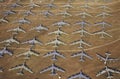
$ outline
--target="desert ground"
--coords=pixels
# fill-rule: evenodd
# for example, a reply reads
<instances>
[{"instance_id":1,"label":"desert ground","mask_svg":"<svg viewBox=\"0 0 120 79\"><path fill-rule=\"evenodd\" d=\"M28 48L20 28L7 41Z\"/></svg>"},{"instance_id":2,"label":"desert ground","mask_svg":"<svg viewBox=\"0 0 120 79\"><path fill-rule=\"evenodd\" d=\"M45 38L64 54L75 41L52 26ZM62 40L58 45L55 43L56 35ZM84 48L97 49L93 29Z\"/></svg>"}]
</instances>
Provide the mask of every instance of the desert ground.
<instances>
[{"instance_id":1,"label":"desert ground","mask_svg":"<svg viewBox=\"0 0 120 79\"><path fill-rule=\"evenodd\" d=\"M9 70L10 68L20 64L24 62L24 56L18 57L15 56L28 50L29 50L30 46L29 44L17 44L13 43L7 48L13 51L13 56L10 56L6 54L2 57L0 59L0 67L3 67L4 71L0 73L0 79L59 79L60 75L62 77L60 79L67 79L68 77L81 71L81 70L86 74L92 79L107 79L106 74L98 77L96 77L96 75L101 69L105 67L105 65L97 58L96 53L98 53L104 56L107 51L111 52L111 57L116 58L120 58L120 6L120 0L112 0L108 2L104 2L103 0L92 0L87 2L84 0L72 0L71 4L75 7L73 8L67 9L68 12L72 14L72 16L64 17L60 15L56 15L48 17L43 16L43 15L39 13L43 11L49 10L55 14L59 12L65 11L66 9L62 7L60 7L68 2L68 0L54 0L54 2L53 3L58 7L50 9L44 6L45 5L51 2L49 1L51 0L33 0L33 2L40 5L40 7L36 7L31 10L35 13L35 15L25 16L24 17L23 12L30 9L29 7L21 7L11 8L10 6L11 4L16 2L16 0L5 0L5 2L0 2L0 18L4 17L3 16L3 12L7 10L11 10L16 11L16 14L10 15L9 15L5 18L8 19L9 23L0 23L0 41L2 41L9 38L13 36L13 32L5 32L10 29L16 27L20 24L13 22L17 20L25 17L27 19L31 21L31 24L22 24L21 27L25 29L26 33L19 33L14 37L17 39L21 42L23 42L32 38L36 37L41 41L42 41L43 45L40 45L36 44L34 48L32 49L41 54L37 57L35 56L31 56L30 60L26 60L26 62L29 67L34 73L32 74L28 72L24 71L24 75L17 75L18 70L10 71ZM94 23L102 21L106 21L112 25L111 27L107 27L106 26L105 31L111 35L113 37L104 36L106 37L101 39L99 35L88 35L81 37L81 35L79 34L73 34L71 33L81 28L80 26L75 26L74 23L83 20L80 16L76 16L77 13L84 11L84 9L79 7L79 6L85 4L89 4L94 9L88 9L86 12L90 13L93 17L88 17L83 19L91 24L91 26L89 27L85 27L86 30L91 33L101 30L101 27L94 26ZM55 49L52 45L44 45L47 43L52 40L56 38L56 35L52 34L53 35L48 35L48 33L56 30L59 28L56 26L52 26L52 24L62 20L63 20L71 24L69 25L71 26L65 26L61 28L64 32L68 33L68 35L63 35L59 36L59 39L66 43L68 45L61 45L56 49L65 56L65 59L58 57L58 61L53 61L52 62L51 57L43 57L43 55ZM84 46L84 50L92 57L93 57L93 60L85 59L85 62L81 62L79 61L79 57L72 58L71 55L80 51L81 51L81 49L77 47L80 45L69 45L73 42L80 39L80 38L84 39L87 42L91 44L91 46ZM49 75L51 71L45 72L40 74L40 71L45 68L49 66L54 63L65 70L65 72L58 72L57 71L58 75L54 76ZM98 14L102 12L102 9L100 9L96 8L100 6L101 5L106 5L111 8L111 10L107 12L109 13L113 16L109 16L105 18L98 17L94 17ZM32 28L33 27L40 25L38 24L42 24L46 26L50 30L46 31L36 32L35 30L31 31L28 30ZM116 61L118 62L112 62L107 65L118 70L120 70L120 61ZM21 0L19 3L25 6L29 5L30 1L31 0ZM112 74L114 75L114 79L120 79L120 74ZM0 47L1 51L5 46L5 43L0 43Z\"/></svg>"}]
</instances>

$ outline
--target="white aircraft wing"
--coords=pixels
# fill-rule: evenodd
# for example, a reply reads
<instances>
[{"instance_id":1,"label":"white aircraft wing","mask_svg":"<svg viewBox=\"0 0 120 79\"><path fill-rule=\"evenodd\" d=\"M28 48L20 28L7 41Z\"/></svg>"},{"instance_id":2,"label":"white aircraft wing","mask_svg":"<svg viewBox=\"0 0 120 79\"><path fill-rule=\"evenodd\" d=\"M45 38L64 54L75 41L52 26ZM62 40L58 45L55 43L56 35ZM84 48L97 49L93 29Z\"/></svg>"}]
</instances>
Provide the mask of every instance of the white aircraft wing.
<instances>
[{"instance_id":1,"label":"white aircraft wing","mask_svg":"<svg viewBox=\"0 0 120 79\"><path fill-rule=\"evenodd\" d=\"M75 41L71 44L69 45L72 45L80 44L80 41Z\"/></svg>"},{"instance_id":2,"label":"white aircraft wing","mask_svg":"<svg viewBox=\"0 0 120 79\"><path fill-rule=\"evenodd\" d=\"M17 66L10 68L9 71L14 70L20 69L23 68L22 65L17 65Z\"/></svg>"},{"instance_id":3,"label":"white aircraft wing","mask_svg":"<svg viewBox=\"0 0 120 79\"><path fill-rule=\"evenodd\" d=\"M54 69L61 72L65 72L65 70L55 65Z\"/></svg>"},{"instance_id":4,"label":"white aircraft wing","mask_svg":"<svg viewBox=\"0 0 120 79\"><path fill-rule=\"evenodd\" d=\"M96 54L99 59L103 61L105 61L105 57L101 56L103 55L97 54Z\"/></svg>"},{"instance_id":5,"label":"white aircraft wing","mask_svg":"<svg viewBox=\"0 0 120 79\"><path fill-rule=\"evenodd\" d=\"M48 66L48 67L43 69L43 70L40 71L40 73L44 73L44 72L52 70L54 68L52 66Z\"/></svg>"},{"instance_id":6,"label":"white aircraft wing","mask_svg":"<svg viewBox=\"0 0 120 79\"><path fill-rule=\"evenodd\" d=\"M103 68L101 71L100 70L96 76L97 77L105 73L106 73L106 68Z\"/></svg>"},{"instance_id":7,"label":"white aircraft wing","mask_svg":"<svg viewBox=\"0 0 120 79\"><path fill-rule=\"evenodd\" d=\"M33 73L33 71L29 68L30 67L25 66L22 68L31 73Z\"/></svg>"},{"instance_id":8,"label":"white aircraft wing","mask_svg":"<svg viewBox=\"0 0 120 79\"><path fill-rule=\"evenodd\" d=\"M117 73L120 74L120 71L109 68L108 70L113 73Z\"/></svg>"},{"instance_id":9,"label":"white aircraft wing","mask_svg":"<svg viewBox=\"0 0 120 79\"><path fill-rule=\"evenodd\" d=\"M86 53L84 53L84 56L90 59L94 59Z\"/></svg>"}]
</instances>

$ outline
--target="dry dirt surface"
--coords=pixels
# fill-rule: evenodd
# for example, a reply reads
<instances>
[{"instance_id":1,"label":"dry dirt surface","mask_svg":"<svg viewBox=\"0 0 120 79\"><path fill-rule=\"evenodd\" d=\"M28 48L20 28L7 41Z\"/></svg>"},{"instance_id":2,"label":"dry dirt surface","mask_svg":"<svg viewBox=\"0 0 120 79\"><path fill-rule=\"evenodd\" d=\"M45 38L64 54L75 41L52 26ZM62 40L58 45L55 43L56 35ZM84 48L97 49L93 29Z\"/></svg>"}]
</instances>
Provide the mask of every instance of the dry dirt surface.
<instances>
[{"instance_id":1,"label":"dry dirt surface","mask_svg":"<svg viewBox=\"0 0 120 79\"><path fill-rule=\"evenodd\" d=\"M56 14L60 12L65 11L66 9L62 7L60 7L68 2L68 0L54 0L54 2L53 3L58 7L50 9L45 7L46 4L50 3L50 0L34 0L32 1L41 6L39 7L32 8L32 10L35 14L36 15L25 16L24 17L23 12L30 9L29 7L23 7L11 8L10 6L11 4L16 2L16 0L5 0L5 2L0 2L0 18L4 17L3 13L7 10L11 10L16 11L16 14L10 15L9 15L5 18L10 22L8 23L0 23L0 41L2 41L9 38L13 36L13 32L5 32L10 29L16 27L20 24L13 22L15 21L22 18L26 18L32 22L31 24L22 24L21 27L25 29L26 33L19 33L14 37L17 39L21 42L32 38L36 36L40 41L42 41L43 45L37 45L32 49L40 53L40 56L36 57L37 56L32 56L30 60L26 60L27 65L31 68L34 73L32 74L28 72L24 71L24 75L17 75L18 70L11 71L7 71L11 68L24 62L24 56L18 57L15 56L28 50L29 50L30 46L29 44L12 44L7 48L13 51L13 56L10 56L6 54L2 57L0 59L0 67L3 67L4 71L0 73L0 79L59 79L60 75L62 77L60 79L66 79L70 76L81 71L79 70L81 70L86 74L92 78L90 79L107 79L106 74L98 77L96 77L97 72L101 70L101 69L105 67L105 65L97 58L96 53L98 53L104 56L107 51L111 52L111 57L118 58L120 58L120 6L120 0L91 0L87 2L84 1L86 0L72 0L71 4L75 7L73 8L67 9L68 12L72 14L72 16L64 17L56 15L48 17L43 16L43 15L39 13L48 10ZM94 23L102 21L106 21L112 25L111 27L107 27L106 26L105 31L111 35L113 37L109 37L105 36L106 37L101 39L99 35L87 35L82 37L80 34L72 34L72 32L82 28L73 24L84 19L80 17L75 15L85 10L79 7L80 6L84 4L89 4L94 9L88 9L86 12L90 13L93 17L90 17L84 18L85 21L87 21L92 25L89 27L85 27L85 29L89 32L93 34L95 32L101 30L101 27L94 26ZM56 38L56 35L48 35L49 32L59 29L58 28L57 26L52 26L52 24L56 22L63 20L71 24L70 26L65 26L61 28L64 31L70 35L62 35L58 37L58 38L63 41L68 45L61 45L56 49L63 54L67 58L63 59L58 57L58 61L52 61L50 56L45 58L44 59L43 55L55 49L52 45L44 45L47 43L52 40ZM81 38L91 44L91 46L84 46L84 50L91 56L93 57L93 61L86 58L85 62L80 62L78 57L73 58L72 59L71 54L81 51L81 49L77 47L80 45L70 45L72 42L81 39ZM51 65L53 63L54 63L60 67L61 67L66 70L65 71L64 73L60 72L56 72L59 74L55 76L53 76L49 75L51 71L45 72L40 74L40 71L45 68ZM97 8L101 5L106 5L111 8L111 10L107 12L109 13L113 16L109 16L105 18L98 17L94 17L98 14L102 12L102 10ZM37 32L35 31L28 31L33 27L40 25L38 24L42 24L46 26L50 30L46 31ZM112 62L107 65L114 68L120 70L120 61L116 62ZM18 2L24 6L25 6L29 5L30 1L31 0L20 0L20 2ZM114 79L120 79L120 74L112 74L114 75ZM5 43L1 43L0 45L0 49L4 49L2 48L5 47ZM109 2L104 2L104 1L108 1Z\"/></svg>"}]
</instances>

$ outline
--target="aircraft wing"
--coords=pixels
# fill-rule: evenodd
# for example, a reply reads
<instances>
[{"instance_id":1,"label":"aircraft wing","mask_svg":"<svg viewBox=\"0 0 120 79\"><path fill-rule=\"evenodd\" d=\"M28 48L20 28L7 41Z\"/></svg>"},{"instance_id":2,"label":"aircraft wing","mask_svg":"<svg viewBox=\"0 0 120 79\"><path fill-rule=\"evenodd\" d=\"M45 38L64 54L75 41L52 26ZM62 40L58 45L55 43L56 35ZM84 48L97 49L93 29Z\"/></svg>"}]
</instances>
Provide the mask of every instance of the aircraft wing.
<instances>
[{"instance_id":1,"label":"aircraft wing","mask_svg":"<svg viewBox=\"0 0 120 79\"><path fill-rule=\"evenodd\" d=\"M96 54L98 58L102 60L103 61L105 61L105 57L101 56L103 55L97 54Z\"/></svg>"},{"instance_id":2,"label":"aircraft wing","mask_svg":"<svg viewBox=\"0 0 120 79\"><path fill-rule=\"evenodd\" d=\"M46 45L53 44L55 44L55 41L51 41L47 43L46 44Z\"/></svg>"},{"instance_id":3,"label":"aircraft wing","mask_svg":"<svg viewBox=\"0 0 120 79\"><path fill-rule=\"evenodd\" d=\"M13 67L10 69L9 70L9 71L14 70L20 69L23 68L21 65L16 65L18 66Z\"/></svg>"},{"instance_id":4,"label":"aircraft wing","mask_svg":"<svg viewBox=\"0 0 120 79\"><path fill-rule=\"evenodd\" d=\"M12 56L13 54L13 53L7 50L6 50L3 52Z\"/></svg>"},{"instance_id":5,"label":"aircraft wing","mask_svg":"<svg viewBox=\"0 0 120 79\"><path fill-rule=\"evenodd\" d=\"M21 44L16 40L12 40L12 42L14 42L18 44Z\"/></svg>"},{"instance_id":6,"label":"aircraft wing","mask_svg":"<svg viewBox=\"0 0 120 79\"><path fill-rule=\"evenodd\" d=\"M61 72L65 72L65 70L60 67L56 66L55 65L54 69Z\"/></svg>"},{"instance_id":7,"label":"aircraft wing","mask_svg":"<svg viewBox=\"0 0 120 79\"><path fill-rule=\"evenodd\" d=\"M56 55L62 58L64 58L66 57L62 54L58 52L57 51Z\"/></svg>"},{"instance_id":8,"label":"aircraft wing","mask_svg":"<svg viewBox=\"0 0 120 79\"><path fill-rule=\"evenodd\" d=\"M85 42L82 42L84 45L91 46L91 45Z\"/></svg>"},{"instance_id":9,"label":"aircraft wing","mask_svg":"<svg viewBox=\"0 0 120 79\"><path fill-rule=\"evenodd\" d=\"M54 68L52 66L48 66L48 67L43 69L43 70L40 71L40 73L44 73L44 72L52 70Z\"/></svg>"},{"instance_id":10,"label":"aircraft wing","mask_svg":"<svg viewBox=\"0 0 120 79\"><path fill-rule=\"evenodd\" d=\"M22 68L31 73L33 73L33 71L28 67L25 66Z\"/></svg>"},{"instance_id":11,"label":"aircraft wing","mask_svg":"<svg viewBox=\"0 0 120 79\"><path fill-rule=\"evenodd\" d=\"M113 73L117 73L120 74L120 71L118 70L116 70L109 68L109 71Z\"/></svg>"},{"instance_id":12,"label":"aircraft wing","mask_svg":"<svg viewBox=\"0 0 120 79\"><path fill-rule=\"evenodd\" d=\"M114 58L108 58L108 61L113 62L111 61L115 62L113 61L118 61L120 59Z\"/></svg>"},{"instance_id":13,"label":"aircraft wing","mask_svg":"<svg viewBox=\"0 0 120 79\"><path fill-rule=\"evenodd\" d=\"M37 40L33 41L38 44L42 45L43 44L39 41Z\"/></svg>"},{"instance_id":14,"label":"aircraft wing","mask_svg":"<svg viewBox=\"0 0 120 79\"><path fill-rule=\"evenodd\" d=\"M97 77L105 73L106 73L106 68L103 68L101 71L100 70L96 76Z\"/></svg>"},{"instance_id":15,"label":"aircraft wing","mask_svg":"<svg viewBox=\"0 0 120 79\"><path fill-rule=\"evenodd\" d=\"M72 45L80 44L80 41L75 41L71 44L69 45Z\"/></svg>"},{"instance_id":16,"label":"aircraft wing","mask_svg":"<svg viewBox=\"0 0 120 79\"><path fill-rule=\"evenodd\" d=\"M90 59L94 59L86 53L84 53L84 56Z\"/></svg>"}]
</instances>

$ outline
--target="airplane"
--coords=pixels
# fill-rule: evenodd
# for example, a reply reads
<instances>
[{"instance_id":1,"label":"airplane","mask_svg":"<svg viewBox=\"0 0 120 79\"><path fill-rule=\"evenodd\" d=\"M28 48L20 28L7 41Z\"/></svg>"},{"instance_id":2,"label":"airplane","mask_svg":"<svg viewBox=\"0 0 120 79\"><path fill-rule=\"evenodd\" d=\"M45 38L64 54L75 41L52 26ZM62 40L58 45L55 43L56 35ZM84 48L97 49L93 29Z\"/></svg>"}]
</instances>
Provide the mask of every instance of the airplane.
<instances>
[{"instance_id":1,"label":"airplane","mask_svg":"<svg viewBox=\"0 0 120 79\"><path fill-rule=\"evenodd\" d=\"M98 25L102 27L103 28L105 28L107 26L112 26L112 25L104 21L100 22L98 22L93 25L97 26L98 26Z\"/></svg>"},{"instance_id":2,"label":"airplane","mask_svg":"<svg viewBox=\"0 0 120 79\"><path fill-rule=\"evenodd\" d=\"M83 48L83 45L90 46L92 46L86 42L82 39L81 39L77 41L75 41L71 44L69 45L74 45L79 44L81 45L77 48Z\"/></svg>"},{"instance_id":3,"label":"airplane","mask_svg":"<svg viewBox=\"0 0 120 79\"><path fill-rule=\"evenodd\" d=\"M41 6L33 2L29 2L31 3L25 7L30 7L31 9L36 7L40 7Z\"/></svg>"},{"instance_id":4,"label":"airplane","mask_svg":"<svg viewBox=\"0 0 120 79\"><path fill-rule=\"evenodd\" d=\"M49 74L53 76L58 74L57 73L56 71L64 72L66 71L62 68L54 64L51 64L53 65L46 67L48 68L45 68L39 72L41 73L45 73L43 72L51 71L51 74Z\"/></svg>"},{"instance_id":5,"label":"airplane","mask_svg":"<svg viewBox=\"0 0 120 79\"><path fill-rule=\"evenodd\" d=\"M36 44L42 45L42 42L40 41L35 37L34 38L26 41L21 44L31 44L33 46Z\"/></svg>"},{"instance_id":6,"label":"airplane","mask_svg":"<svg viewBox=\"0 0 120 79\"><path fill-rule=\"evenodd\" d=\"M86 27L84 26L88 26L92 25L88 22L83 20L84 21L79 21L74 24L77 25L81 25L82 28Z\"/></svg>"},{"instance_id":7,"label":"airplane","mask_svg":"<svg viewBox=\"0 0 120 79\"><path fill-rule=\"evenodd\" d=\"M98 7L98 9L102 9L103 11L110 10L112 9L110 8L109 7L105 5L102 5Z\"/></svg>"},{"instance_id":8,"label":"airplane","mask_svg":"<svg viewBox=\"0 0 120 79\"><path fill-rule=\"evenodd\" d=\"M58 30L48 33L48 35L55 34L58 36L63 35L61 34L68 35L68 34L63 31L59 28L58 29Z\"/></svg>"},{"instance_id":9,"label":"airplane","mask_svg":"<svg viewBox=\"0 0 120 79\"><path fill-rule=\"evenodd\" d=\"M30 31L33 30L37 30L35 31L39 32L43 30L46 30L47 32L48 28L41 24L38 26L34 27L30 29Z\"/></svg>"},{"instance_id":10,"label":"airplane","mask_svg":"<svg viewBox=\"0 0 120 79\"><path fill-rule=\"evenodd\" d=\"M74 7L69 3L66 4L60 7L62 7L67 9L74 8Z\"/></svg>"},{"instance_id":11,"label":"airplane","mask_svg":"<svg viewBox=\"0 0 120 79\"><path fill-rule=\"evenodd\" d=\"M103 74L107 73L107 79L112 79L113 77L112 73L113 75L113 73L120 74L120 71L107 66L105 66L106 67L101 70L101 72L100 70L96 76L97 77Z\"/></svg>"},{"instance_id":12,"label":"airplane","mask_svg":"<svg viewBox=\"0 0 120 79\"><path fill-rule=\"evenodd\" d=\"M15 39L13 35L12 37L11 37L8 39L1 41L0 43L8 43L9 46L11 43L21 44L20 43L16 38Z\"/></svg>"},{"instance_id":13,"label":"airplane","mask_svg":"<svg viewBox=\"0 0 120 79\"><path fill-rule=\"evenodd\" d=\"M82 29L76 31L71 34L78 34L78 33L82 35L80 36L85 36L85 34L92 35L92 34L87 31L86 30L82 28Z\"/></svg>"},{"instance_id":14,"label":"airplane","mask_svg":"<svg viewBox=\"0 0 120 79\"><path fill-rule=\"evenodd\" d=\"M95 17L99 17L106 18L108 16L113 16L111 14L104 12L101 13L96 15Z\"/></svg>"},{"instance_id":15,"label":"airplane","mask_svg":"<svg viewBox=\"0 0 120 79\"><path fill-rule=\"evenodd\" d=\"M66 45L66 44L57 38L55 39L54 40L47 43L46 44L46 45L55 44L53 47L57 47L61 44L62 45Z\"/></svg>"},{"instance_id":16,"label":"airplane","mask_svg":"<svg viewBox=\"0 0 120 79\"><path fill-rule=\"evenodd\" d=\"M16 3L11 4L10 6L11 8L22 7L22 5L16 2Z\"/></svg>"},{"instance_id":17,"label":"airplane","mask_svg":"<svg viewBox=\"0 0 120 79\"><path fill-rule=\"evenodd\" d=\"M18 22L16 23L25 24L30 24L31 23L28 19L24 18L20 19L19 20L14 22L15 23Z\"/></svg>"},{"instance_id":18,"label":"airplane","mask_svg":"<svg viewBox=\"0 0 120 79\"><path fill-rule=\"evenodd\" d=\"M80 56L80 60L81 62L85 62L85 57L92 60L93 58L87 54L83 49L82 51L72 54L71 57L76 57Z\"/></svg>"},{"instance_id":19,"label":"airplane","mask_svg":"<svg viewBox=\"0 0 120 79\"><path fill-rule=\"evenodd\" d=\"M57 61L57 56L63 58L65 58L65 56L56 50L49 52L43 56L46 57L52 56L52 60L55 61Z\"/></svg>"},{"instance_id":20,"label":"airplane","mask_svg":"<svg viewBox=\"0 0 120 79\"><path fill-rule=\"evenodd\" d=\"M18 27L7 30L7 32L15 32L15 34L18 34L20 32L26 33L26 31L24 29L19 26Z\"/></svg>"},{"instance_id":21,"label":"airplane","mask_svg":"<svg viewBox=\"0 0 120 79\"><path fill-rule=\"evenodd\" d=\"M6 17L7 16L12 14L16 14L16 12L11 10L8 10L3 13Z\"/></svg>"},{"instance_id":22,"label":"airplane","mask_svg":"<svg viewBox=\"0 0 120 79\"><path fill-rule=\"evenodd\" d=\"M70 26L70 24L66 22L64 20L57 22L51 25L54 26L58 26L59 28L65 26Z\"/></svg>"},{"instance_id":23,"label":"airplane","mask_svg":"<svg viewBox=\"0 0 120 79\"><path fill-rule=\"evenodd\" d=\"M34 56L39 56L39 53L36 52L30 48L29 50L23 53L16 56L16 57L25 56L25 59L31 59L29 58L33 55Z\"/></svg>"},{"instance_id":24,"label":"airplane","mask_svg":"<svg viewBox=\"0 0 120 79\"><path fill-rule=\"evenodd\" d=\"M58 13L55 15L62 15L63 17L72 16L69 12L65 11L63 12Z\"/></svg>"},{"instance_id":25,"label":"airplane","mask_svg":"<svg viewBox=\"0 0 120 79\"><path fill-rule=\"evenodd\" d=\"M88 9L92 9L94 8L88 5L89 4L85 4L79 7L82 8L84 8L87 12Z\"/></svg>"},{"instance_id":26,"label":"airplane","mask_svg":"<svg viewBox=\"0 0 120 79\"><path fill-rule=\"evenodd\" d=\"M105 57L99 54L96 54L99 60L100 59L102 61L104 61L104 64L107 64L107 62L111 62L114 61L112 62L117 61L120 59L114 58L110 58L111 53L107 52L105 54L106 56Z\"/></svg>"},{"instance_id":27,"label":"airplane","mask_svg":"<svg viewBox=\"0 0 120 79\"><path fill-rule=\"evenodd\" d=\"M94 17L92 15L86 12L81 12L78 14L75 15L77 16L81 16L81 18L86 18L87 16L92 17Z\"/></svg>"},{"instance_id":28,"label":"airplane","mask_svg":"<svg viewBox=\"0 0 120 79\"><path fill-rule=\"evenodd\" d=\"M58 7L54 4L52 3L50 3L44 6L49 8L50 8L50 9Z\"/></svg>"},{"instance_id":29,"label":"airplane","mask_svg":"<svg viewBox=\"0 0 120 79\"><path fill-rule=\"evenodd\" d=\"M32 9L25 11L24 14L25 16L34 15L36 14L30 10Z\"/></svg>"},{"instance_id":30,"label":"airplane","mask_svg":"<svg viewBox=\"0 0 120 79\"><path fill-rule=\"evenodd\" d=\"M0 57L3 57L5 53L6 54L7 54L11 56L13 55L13 52L6 47L5 47L1 50L0 51Z\"/></svg>"},{"instance_id":31,"label":"airplane","mask_svg":"<svg viewBox=\"0 0 120 79\"><path fill-rule=\"evenodd\" d=\"M1 22L5 23L9 23L9 21L4 17L3 16L0 20L0 23L3 23Z\"/></svg>"},{"instance_id":32,"label":"airplane","mask_svg":"<svg viewBox=\"0 0 120 79\"><path fill-rule=\"evenodd\" d=\"M20 75L24 75L24 70L28 71L28 72L32 73L34 72L30 69L26 63L25 61L24 63L17 65L16 66L9 69L9 71L16 70L20 69L19 70L17 74Z\"/></svg>"},{"instance_id":33,"label":"airplane","mask_svg":"<svg viewBox=\"0 0 120 79\"><path fill-rule=\"evenodd\" d=\"M81 71L83 70L80 71L80 72L73 75L67 78L70 79L77 79L75 78L84 79L92 79Z\"/></svg>"},{"instance_id":34,"label":"airplane","mask_svg":"<svg viewBox=\"0 0 120 79\"><path fill-rule=\"evenodd\" d=\"M103 30L101 31L96 32L93 34L97 35L95 34L100 35L101 35L100 38L105 38L105 35L111 37L112 37L112 36Z\"/></svg>"},{"instance_id":35,"label":"airplane","mask_svg":"<svg viewBox=\"0 0 120 79\"><path fill-rule=\"evenodd\" d=\"M41 12L41 14L42 14L46 17L53 16L54 14L48 10L46 11Z\"/></svg>"}]
</instances>

